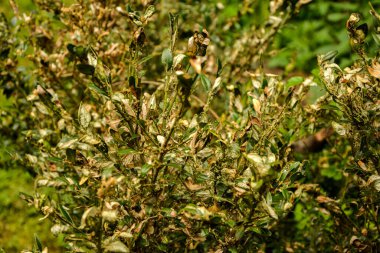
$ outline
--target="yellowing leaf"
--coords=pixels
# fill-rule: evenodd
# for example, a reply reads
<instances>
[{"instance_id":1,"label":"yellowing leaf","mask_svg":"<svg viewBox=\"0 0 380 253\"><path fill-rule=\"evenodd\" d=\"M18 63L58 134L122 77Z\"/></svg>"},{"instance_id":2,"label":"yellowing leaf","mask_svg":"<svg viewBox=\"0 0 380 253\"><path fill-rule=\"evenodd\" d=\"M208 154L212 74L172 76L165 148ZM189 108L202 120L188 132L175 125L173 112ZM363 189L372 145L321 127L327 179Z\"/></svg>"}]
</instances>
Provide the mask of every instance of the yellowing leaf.
<instances>
[{"instance_id":1,"label":"yellowing leaf","mask_svg":"<svg viewBox=\"0 0 380 253\"><path fill-rule=\"evenodd\" d=\"M150 5L146 10L144 14L144 18L147 19L151 17L154 13L155 11L155 7L152 5Z\"/></svg>"},{"instance_id":2,"label":"yellowing leaf","mask_svg":"<svg viewBox=\"0 0 380 253\"><path fill-rule=\"evenodd\" d=\"M103 252L114 252L125 253L129 253L130 251L126 245L125 244L118 240L119 241L113 241L106 243L104 244L106 244L104 248L105 251Z\"/></svg>"},{"instance_id":3,"label":"yellowing leaf","mask_svg":"<svg viewBox=\"0 0 380 253\"><path fill-rule=\"evenodd\" d=\"M264 198L263 196L263 199L262 204L264 208L268 213L271 217L277 220L278 220L278 216L275 211L271 206Z\"/></svg>"},{"instance_id":4,"label":"yellowing leaf","mask_svg":"<svg viewBox=\"0 0 380 253\"><path fill-rule=\"evenodd\" d=\"M256 99L254 97L253 102L253 106L255 110L258 114L261 114L261 106L260 102Z\"/></svg>"},{"instance_id":5,"label":"yellowing leaf","mask_svg":"<svg viewBox=\"0 0 380 253\"><path fill-rule=\"evenodd\" d=\"M73 146L73 144L74 144L79 140L76 138L64 137L64 139L63 137L59 143L58 143L57 147L61 149L65 149Z\"/></svg>"},{"instance_id":6,"label":"yellowing leaf","mask_svg":"<svg viewBox=\"0 0 380 253\"><path fill-rule=\"evenodd\" d=\"M173 60L173 65L174 69L175 69L180 66L182 62L187 56L184 54L179 54L175 56Z\"/></svg>"},{"instance_id":7,"label":"yellowing leaf","mask_svg":"<svg viewBox=\"0 0 380 253\"><path fill-rule=\"evenodd\" d=\"M190 61L191 66L192 66L196 73L200 74L202 70L201 63L201 58L197 57L199 58L191 58Z\"/></svg>"},{"instance_id":8,"label":"yellowing leaf","mask_svg":"<svg viewBox=\"0 0 380 253\"><path fill-rule=\"evenodd\" d=\"M346 134L347 130L344 128L345 127L335 122L332 122L332 126L336 132L340 135L342 135L342 136Z\"/></svg>"},{"instance_id":9,"label":"yellowing leaf","mask_svg":"<svg viewBox=\"0 0 380 253\"><path fill-rule=\"evenodd\" d=\"M191 178L190 178L184 182L185 186L191 191L197 191L203 189L203 186L198 184L195 184Z\"/></svg>"},{"instance_id":10,"label":"yellowing leaf","mask_svg":"<svg viewBox=\"0 0 380 253\"><path fill-rule=\"evenodd\" d=\"M271 167L271 165L276 159L275 155L271 153L267 156L261 156L256 153L250 153L246 155L247 159L255 165L255 167L261 176L263 176L267 175Z\"/></svg>"},{"instance_id":11,"label":"yellowing leaf","mask_svg":"<svg viewBox=\"0 0 380 253\"><path fill-rule=\"evenodd\" d=\"M78 116L80 124L83 128L87 128L88 127L91 120L91 116L90 114L85 107L85 105L81 104L78 111Z\"/></svg>"}]
</instances>

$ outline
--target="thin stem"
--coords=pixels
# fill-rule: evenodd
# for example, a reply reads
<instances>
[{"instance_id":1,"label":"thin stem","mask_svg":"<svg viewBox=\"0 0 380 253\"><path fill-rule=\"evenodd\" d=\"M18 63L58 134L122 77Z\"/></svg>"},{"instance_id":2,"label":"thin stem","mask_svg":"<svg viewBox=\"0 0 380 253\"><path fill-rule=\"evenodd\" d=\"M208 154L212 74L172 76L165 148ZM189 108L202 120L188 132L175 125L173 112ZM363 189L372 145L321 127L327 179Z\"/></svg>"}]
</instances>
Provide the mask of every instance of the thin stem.
<instances>
[{"instance_id":1,"label":"thin stem","mask_svg":"<svg viewBox=\"0 0 380 253\"><path fill-rule=\"evenodd\" d=\"M165 153L166 155L167 150L166 148L173 133L176 125L181 116L183 107L183 105L181 102L180 108L173 123L170 127L168 135L166 136L163 144L162 144L158 158L159 165L160 164L161 164L163 160ZM161 165L155 169L153 173L153 177L152 184L153 186L155 184L158 176L159 171L166 166Z\"/></svg>"},{"instance_id":2,"label":"thin stem","mask_svg":"<svg viewBox=\"0 0 380 253\"><path fill-rule=\"evenodd\" d=\"M198 102L203 106L204 106L207 104L203 101L198 97L194 95L190 95L190 97ZM209 108L208 109L208 110L213 117L218 120L220 117L218 115L213 109Z\"/></svg>"}]
</instances>

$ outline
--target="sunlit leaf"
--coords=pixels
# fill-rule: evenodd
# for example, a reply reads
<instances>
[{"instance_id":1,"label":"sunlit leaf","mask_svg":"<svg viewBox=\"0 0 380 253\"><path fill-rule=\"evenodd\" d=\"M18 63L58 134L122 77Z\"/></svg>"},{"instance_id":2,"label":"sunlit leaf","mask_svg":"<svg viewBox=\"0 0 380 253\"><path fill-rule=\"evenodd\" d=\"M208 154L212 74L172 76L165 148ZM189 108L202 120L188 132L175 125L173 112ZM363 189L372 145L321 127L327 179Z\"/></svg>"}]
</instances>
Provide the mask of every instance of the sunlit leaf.
<instances>
[{"instance_id":1,"label":"sunlit leaf","mask_svg":"<svg viewBox=\"0 0 380 253\"><path fill-rule=\"evenodd\" d=\"M85 129L89 126L91 120L91 116L90 114L85 107L85 105L81 103L78 111L78 115L79 121L81 126Z\"/></svg>"},{"instance_id":2,"label":"sunlit leaf","mask_svg":"<svg viewBox=\"0 0 380 253\"><path fill-rule=\"evenodd\" d=\"M175 56L173 60L173 68L175 69L180 66L182 62L187 56L184 54L179 54Z\"/></svg>"},{"instance_id":3,"label":"sunlit leaf","mask_svg":"<svg viewBox=\"0 0 380 253\"><path fill-rule=\"evenodd\" d=\"M155 7L153 5L149 5L144 14L144 18L147 19L151 17L154 13L155 11Z\"/></svg>"},{"instance_id":4,"label":"sunlit leaf","mask_svg":"<svg viewBox=\"0 0 380 253\"><path fill-rule=\"evenodd\" d=\"M111 241L111 242L106 244L104 248L105 253L106 252L119 253L129 253L130 251L127 246L123 243L121 241L117 240L118 241Z\"/></svg>"},{"instance_id":5,"label":"sunlit leaf","mask_svg":"<svg viewBox=\"0 0 380 253\"><path fill-rule=\"evenodd\" d=\"M347 131L344 126L341 125L336 122L332 122L332 126L334 129L338 134L343 136L344 135L345 135Z\"/></svg>"},{"instance_id":6,"label":"sunlit leaf","mask_svg":"<svg viewBox=\"0 0 380 253\"><path fill-rule=\"evenodd\" d=\"M71 137L65 136L67 137L63 137L58 144L57 147L61 149L72 148L74 145L78 140L78 138Z\"/></svg>"},{"instance_id":7,"label":"sunlit leaf","mask_svg":"<svg viewBox=\"0 0 380 253\"><path fill-rule=\"evenodd\" d=\"M254 110L259 114L261 114L261 103L259 102L260 101L254 98L252 101L253 103Z\"/></svg>"}]
</instances>

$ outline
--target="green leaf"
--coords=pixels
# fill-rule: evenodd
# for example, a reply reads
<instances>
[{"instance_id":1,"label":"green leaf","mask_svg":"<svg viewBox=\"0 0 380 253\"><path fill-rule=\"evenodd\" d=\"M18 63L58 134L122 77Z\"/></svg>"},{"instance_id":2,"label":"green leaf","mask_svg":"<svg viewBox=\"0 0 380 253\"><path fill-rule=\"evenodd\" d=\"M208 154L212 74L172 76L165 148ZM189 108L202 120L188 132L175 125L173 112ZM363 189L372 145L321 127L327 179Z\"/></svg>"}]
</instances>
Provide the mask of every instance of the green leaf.
<instances>
[{"instance_id":1,"label":"green leaf","mask_svg":"<svg viewBox=\"0 0 380 253\"><path fill-rule=\"evenodd\" d=\"M69 161L73 163L75 163L76 159L76 150L68 148L67 150L66 148L66 156Z\"/></svg>"},{"instance_id":2,"label":"green leaf","mask_svg":"<svg viewBox=\"0 0 380 253\"><path fill-rule=\"evenodd\" d=\"M62 205L58 205L60 212L64 217L66 220L67 221L73 225L74 225L74 223L70 215L69 214Z\"/></svg>"},{"instance_id":3,"label":"green leaf","mask_svg":"<svg viewBox=\"0 0 380 253\"><path fill-rule=\"evenodd\" d=\"M148 61L154 57L154 55L149 55L145 57L140 60L139 61L138 63L139 65L147 61Z\"/></svg>"},{"instance_id":4,"label":"green leaf","mask_svg":"<svg viewBox=\"0 0 380 253\"><path fill-rule=\"evenodd\" d=\"M322 61L331 61L337 56L338 52L337 50L335 50L327 52L325 55L322 55ZM319 75L319 69L318 71L318 77Z\"/></svg>"},{"instance_id":5,"label":"green leaf","mask_svg":"<svg viewBox=\"0 0 380 253\"><path fill-rule=\"evenodd\" d=\"M166 66L166 70L170 69L172 65L173 61L173 58L172 53L170 49L166 48L162 53L161 59L162 63Z\"/></svg>"},{"instance_id":6,"label":"green leaf","mask_svg":"<svg viewBox=\"0 0 380 253\"><path fill-rule=\"evenodd\" d=\"M93 66L86 64L77 64L76 66L79 71L80 72L86 75L93 75L95 71L95 68Z\"/></svg>"},{"instance_id":7,"label":"green leaf","mask_svg":"<svg viewBox=\"0 0 380 253\"><path fill-rule=\"evenodd\" d=\"M104 96L108 97L106 92L98 87L98 86L93 83L89 85L89 88L99 94Z\"/></svg>"},{"instance_id":8,"label":"green leaf","mask_svg":"<svg viewBox=\"0 0 380 253\"><path fill-rule=\"evenodd\" d=\"M229 226L231 228L233 228L236 224L237 223L233 220L228 220L224 222L226 223L225 224Z\"/></svg>"},{"instance_id":9,"label":"green leaf","mask_svg":"<svg viewBox=\"0 0 380 253\"><path fill-rule=\"evenodd\" d=\"M118 150L118 155L125 155L137 153L137 151L131 148L126 148L128 149L124 149Z\"/></svg>"},{"instance_id":10,"label":"green leaf","mask_svg":"<svg viewBox=\"0 0 380 253\"><path fill-rule=\"evenodd\" d=\"M289 78L287 82L285 87L288 88L301 84L304 80L304 78L299 76L297 76Z\"/></svg>"},{"instance_id":11,"label":"green leaf","mask_svg":"<svg viewBox=\"0 0 380 253\"><path fill-rule=\"evenodd\" d=\"M380 34L372 33L373 38L375 42L378 47L380 46Z\"/></svg>"},{"instance_id":12,"label":"green leaf","mask_svg":"<svg viewBox=\"0 0 380 253\"><path fill-rule=\"evenodd\" d=\"M37 235L38 234L34 234L34 238L35 246L36 246L38 251L41 252L42 252L43 248L42 244L40 240Z\"/></svg>"},{"instance_id":13,"label":"green leaf","mask_svg":"<svg viewBox=\"0 0 380 253\"><path fill-rule=\"evenodd\" d=\"M211 81L203 74L200 75L201 82L204 88L207 92L210 90L211 85Z\"/></svg>"},{"instance_id":14,"label":"green leaf","mask_svg":"<svg viewBox=\"0 0 380 253\"><path fill-rule=\"evenodd\" d=\"M184 165L173 163L168 163L167 165L168 167L172 167L178 169L182 169L182 166Z\"/></svg>"},{"instance_id":15,"label":"green leaf","mask_svg":"<svg viewBox=\"0 0 380 253\"><path fill-rule=\"evenodd\" d=\"M87 49L85 47L81 46L76 46L72 44L68 44L67 47L68 50L71 54L76 56L77 57L82 59L86 57L87 51Z\"/></svg>"},{"instance_id":16,"label":"green leaf","mask_svg":"<svg viewBox=\"0 0 380 253\"><path fill-rule=\"evenodd\" d=\"M172 208L162 208L160 211L162 214L163 215L167 217L172 217L173 212L175 214L176 214L175 210Z\"/></svg>"},{"instance_id":17,"label":"green leaf","mask_svg":"<svg viewBox=\"0 0 380 253\"><path fill-rule=\"evenodd\" d=\"M13 102L12 101L12 97L7 98L6 95L3 94L3 90L1 88L0 91L0 109L4 109L4 110L12 107Z\"/></svg>"},{"instance_id":18,"label":"green leaf","mask_svg":"<svg viewBox=\"0 0 380 253\"><path fill-rule=\"evenodd\" d=\"M333 166L329 166L328 168L321 169L320 174L321 172L321 175L338 181L339 180L341 179L343 175L342 174L337 168Z\"/></svg>"},{"instance_id":19,"label":"green leaf","mask_svg":"<svg viewBox=\"0 0 380 253\"><path fill-rule=\"evenodd\" d=\"M144 164L141 169L141 175L144 176L147 174L152 167L150 164Z\"/></svg>"},{"instance_id":20,"label":"green leaf","mask_svg":"<svg viewBox=\"0 0 380 253\"><path fill-rule=\"evenodd\" d=\"M239 240L243 237L244 233L244 226L240 226L235 233L235 239L238 240Z\"/></svg>"},{"instance_id":21,"label":"green leaf","mask_svg":"<svg viewBox=\"0 0 380 253\"><path fill-rule=\"evenodd\" d=\"M54 163L60 163L64 160L62 158L56 157L48 157L47 160Z\"/></svg>"},{"instance_id":22,"label":"green leaf","mask_svg":"<svg viewBox=\"0 0 380 253\"><path fill-rule=\"evenodd\" d=\"M220 59L218 57L217 59L217 68L218 66L217 71L217 77L219 77L221 75L223 67L222 68L222 63Z\"/></svg>"},{"instance_id":23,"label":"green leaf","mask_svg":"<svg viewBox=\"0 0 380 253\"><path fill-rule=\"evenodd\" d=\"M251 231L255 233L260 235L261 233L262 235L262 232L260 228L256 227L250 227L246 229L248 230L246 231Z\"/></svg>"},{"instance_id":24,"label":"green leaf","mask_svg":"<svg viewBox=\"0 0 380 253\"><path fill-rule=\"evenodd\" d=\"M75 53L75 45L74 45L70 43L67 45L67 47L68 51L73 54Z\"/></svg>"},{"instance_id":25,"label":"green leaf","mask_svg":"<svg viewBox=\"0 0 380 253\"><path fill-rule=\"evenodd\" d=\"M136 81L134 76L129 76L128 81L130 87L136 87Z\"/></svg>"},{"instance_id":26,"label":"green leaf","mask_svg":"<svg viewBox=\"0 0 380 253\"><path fill-rule=\"evenodd\" d=\"M321 109L330 110L341 111L340 107L338 105L334 104L325 104L321 106Z\"/></svg>"}]
</instances>

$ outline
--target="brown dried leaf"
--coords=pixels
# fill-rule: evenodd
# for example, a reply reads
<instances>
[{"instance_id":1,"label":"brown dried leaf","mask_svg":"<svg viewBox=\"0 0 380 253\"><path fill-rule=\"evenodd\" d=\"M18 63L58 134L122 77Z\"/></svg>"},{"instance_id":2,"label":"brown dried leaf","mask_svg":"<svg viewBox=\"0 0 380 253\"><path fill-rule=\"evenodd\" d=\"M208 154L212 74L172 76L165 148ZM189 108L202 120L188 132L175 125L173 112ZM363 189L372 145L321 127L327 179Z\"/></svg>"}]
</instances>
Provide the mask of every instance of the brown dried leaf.
<instances>
[{"instance_id":1,"label":"brown dried leaf","mask_svg":"<svg viewBox=\"0 0 380 253\"><path fill-rule=\"evenodd\" d=\"M203 186L199 184L195 184L192 179L193 178L188 178L184 183L187 189L189 189L191 191L197 191L203 189Z\"/></svg>"},{"instance_id":2,"label":"brown dried leaf","mask_svg":"<svg viewBox=\"0 0 380 253\"><path fill-rule=\"evenodd\" d=\"M368 66L368 71L370 74L371 75L376 78L380 78L380 63L376 62L374 62L373 61L372 66Z\"/></svg>"}]
</instances>

